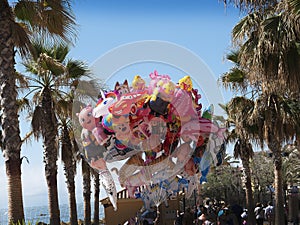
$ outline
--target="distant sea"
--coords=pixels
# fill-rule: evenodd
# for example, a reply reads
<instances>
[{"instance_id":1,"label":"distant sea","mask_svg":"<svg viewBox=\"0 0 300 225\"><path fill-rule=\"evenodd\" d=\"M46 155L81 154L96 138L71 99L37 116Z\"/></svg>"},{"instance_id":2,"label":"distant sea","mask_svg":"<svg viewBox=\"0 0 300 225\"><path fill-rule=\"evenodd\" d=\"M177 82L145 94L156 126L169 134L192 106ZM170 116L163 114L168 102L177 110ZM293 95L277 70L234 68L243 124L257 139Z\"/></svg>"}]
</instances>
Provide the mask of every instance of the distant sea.
<instances>
[{"instance_id":1,"label":"distant sea","mask_svg":"<svg viewBox=\"0 0 300 225\"><path fill-rule=\"evenodd\" d=\"M37 222L43 222L49 224L50 222L48 210L48 206L37 206L35 207L25 207L25 217L26 223L31 222L29 223L34 224ZM60 215L61 221L65 222L69 222L69 206L66 204L62 204L64 205L60 205ZM0 209L0 225L6 225L8 224L7 209ZM77 209L78 219L84 220L84 210L83 203L79 203L81 204L77 204ZM104 218L104 209L102 205L100 203L100 210L99 208L100 213L99 217L100 219ZM93 207L91 204L92 211L92 215L91 219L93 219Z\"/></svg>"}]
</instances>

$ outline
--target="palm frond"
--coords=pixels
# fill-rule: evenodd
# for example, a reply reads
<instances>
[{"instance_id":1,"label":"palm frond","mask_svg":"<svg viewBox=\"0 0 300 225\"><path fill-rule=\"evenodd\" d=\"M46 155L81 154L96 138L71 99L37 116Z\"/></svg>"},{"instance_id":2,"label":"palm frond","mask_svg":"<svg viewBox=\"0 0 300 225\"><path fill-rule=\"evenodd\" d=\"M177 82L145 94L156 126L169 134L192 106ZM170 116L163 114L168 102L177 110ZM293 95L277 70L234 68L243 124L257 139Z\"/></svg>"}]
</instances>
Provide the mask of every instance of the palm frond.
<instances>
[{"instance_id":1,"label":"palm frond","mask_svg":"<svg viewBox=\"0 0 300 225\"><path fill-rule=\"evenodd\" d=\"M253 11L257 10L260 11L264 11L275 6L277 3L277 1L275 0L223 0L223 1L226 7L228 3L229 4L232 4L237 7L242 11L250 12Z\"/></svg>"},{"instance_id":2,"label":"palm frond","mask_svg":"<svg viewBox=\"0 0 300 225\"><path fill-rule=\"evenodd\" d=\"M14 9L16 16L19 20L27 24L35 35L41 37L43 39L53 40L53 43L63 41L69 43L76 38L75 22L75 18L71 10L69 1L63 1L51 0L46 2L44 1L39 1L35 2L33 1L19 0Z\"/></svg>"},{"instance_id":3,"label":"palm frond","mask_svg":"<svg viewBox=\"0 0 300 225\"><path fill-rule=\"evenodd\" d=\"M67 55L69 54L70 50L68 45L61 43L63 44L58 45L54 45L52 48L52 50L49 55L50 56L58 61L58 62L63 63L66 59Z\"/></svg>"},{"instance_id":4,"label":"palm frond","mask_svg":"<svg viewBox=\"0 0 300 225\"><path fill-rule=\"evenodd\" d=\"M79 79L83 77L84 76L88 76L90 72L87 66L84 62L77 60L68 60L68 61L66 65L68 78L73 79Z\"/></svg>"},{"instance_id":5,"label":"palm frond","mask_svg":"<svg viewBox=\"0 0 300 225\"><path fill-rule=\"evenodd\" d=\"M65 69L64 65L55 59L50 56L49 57L46 53L41 53L37 62L40 65L42 65L43 70L50 71L51 71L52 74L58 76L64 74L65 70Z\"/></svg>"},{"instance_id":6,"label":"palm frond","mask_svg":"<svg viewBox=\"0 0 300 225\"><path fill-rule=\"evenodd\" d=\"M28 86L29 84L27 78L26 80L26 76L18 72L16 72L16 80L19 91L20 90L28 89L29 88Z\"/></svg>"},{"instance_id":7,"label":"palm frond","mask_svg":"<svg viewBox=\"0 0 300 225\"><path fill-rule=\"evenodd\" d=\"M28 111L30 108L30 103L28 98L20 98L22 99L17 99L17 103L18 109L20 112L24 111Z\"/></svg>"},{"instance_id":8,"label":"palm frond","mask_svg":"<svg viewBox=\"0 0 300 225\"><path fill-rule=\"evenodd\" d=\"M288 2L291 6L292 7L294 12L299 15L300 13L300 0L288 0Z\"/></svg>"},{"instance_id":9,"label":"palm frond","mask_svg":"<svg viewBox=\"0 0 300 225\"><path fill-rule=\"evenodd\" d=\"M29 143L31 140L31 136L33 135L33 131L29 131L29 133L28 131L22 139L22 142Z\"/></svg>"},{"instance_id":10,"label":"palm frond","mask_svg":"<svg viewBox=\"0 0 300 225\"><path fill-rule=\"evenodd\" d=\"M19 0L15 5L13 9L15 15L18 20L27 22L33 25L38 19L37 9L37 5L36 2L32 1L23 0Z\"/></svg>"},{"instance_id":11,"label":"palm frond","mask_svg":"<svg viewBox=\"0 0 300 225\"><path fill-rule=\"evenodd\" d=\"M36 106L32 116L31 125L34 137L37 139L39 139L40 136L42 131L43 126L42 121L44 115L42 107L38 106Z\"/></svg>"},{"instance_id":12,"label":"palm frond","mask_svg":"<svg viewBox=\"0 0 300 225\"><path fill-rule=\"evenodd\" d=\"M31 44L29 36L30 32L27 29L26 25L21 23L17 23L13 22L11 25L12 35L12 37L14 41L14 45L16 46L20 53L20 55L24 57L30 53L33 53L34 51Z\"/></svg>"}]
</instances>

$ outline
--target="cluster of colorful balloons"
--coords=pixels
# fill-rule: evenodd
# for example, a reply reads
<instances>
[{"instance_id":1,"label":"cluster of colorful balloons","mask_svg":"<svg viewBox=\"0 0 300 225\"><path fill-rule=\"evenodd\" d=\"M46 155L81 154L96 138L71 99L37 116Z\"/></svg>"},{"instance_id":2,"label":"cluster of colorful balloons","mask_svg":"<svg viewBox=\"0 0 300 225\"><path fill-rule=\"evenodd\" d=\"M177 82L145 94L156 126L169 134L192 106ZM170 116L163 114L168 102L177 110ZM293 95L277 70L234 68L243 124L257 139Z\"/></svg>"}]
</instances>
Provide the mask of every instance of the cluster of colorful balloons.
<instances>
[{"instance_id":1,"label":"cluster of colorful balloons","mask_svg":"<svg viewBox=\"0 0 300 225\"><path fill-rule=\"evenodd\" d=\"M107 167L107 163L122 161L122 166L116 171L121 186L127 187L130 197L140 197L145 201L145 206L149 207L153 204L157 205L182 188L186 188L188 195L196 188L198 180L197 175L201 174L200 182L206 181L206 176L211 164L217 165L221 164L224 153L224 129L219 127L212 119L213 115L213 106L209 106L205 111L199 101L201 97L197 89L194 89L190 76L185 76L175 84L169 75L161 75L155 71L149 75L150 81L148 86L142 76L136 75L129 86L127 80L122 84L116 83L114 90L106 91L100 90L101 96L95 106L87 105L77 114L79 122L82 127L81 134L81 141L84 148L84 154L91 167L98 169L104 187L114 208L117 208L116 188L111 174ZM142 193L137 193L137 188L142 185L146 187Z\"/></svg>"}]
</instances>

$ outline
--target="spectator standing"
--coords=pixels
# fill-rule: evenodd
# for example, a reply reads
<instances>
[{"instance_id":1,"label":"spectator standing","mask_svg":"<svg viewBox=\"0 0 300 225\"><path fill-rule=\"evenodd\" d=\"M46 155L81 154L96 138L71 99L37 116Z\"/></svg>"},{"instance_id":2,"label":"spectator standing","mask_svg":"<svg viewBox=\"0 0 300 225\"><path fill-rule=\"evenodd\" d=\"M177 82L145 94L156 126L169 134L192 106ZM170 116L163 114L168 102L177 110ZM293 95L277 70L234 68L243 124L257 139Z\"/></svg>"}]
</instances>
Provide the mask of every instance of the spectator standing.
<instances>
[{"instance_id":1,"label":"spectator standing","mask_svg":"<svg viewBox=\"0 0 300 225\"><path fill-rule=\"evenodd\" d=\"M174 225L183 225L183 213L181 213L178 209L176 212L176 217L174 223Z\"/></svg>"},{"instance_id":2,"label":"spectator standing","mask_svg":"<svg viewBox=\"0 0 300 225\"><path fill-rule=\"evenodd\" d=\"M261 203L257 203L255 208L254 211L256 222L257 225L263 225L264 219L264 212L263 207Z\"/></svg>"},{"instance_id":3,"label":"spectator standing","mask_svg":"<svg viewBox=\"0 0 300 225\"><path fill-rule=\"evenodd\" d=\"M275 215L274 211L274 207L271 201L270 202L269 200L268 205L265 209L265 219L268 221L269 225L274 225Z\"/></svg>"},{"instance_id":4,"label":"spectator standing","mask_svg":"<svg viewBox=\"0 0 300 225\"><path fill-rule=\"evenodd\" d=\"M199 217L197 225L211 225L212 223L208 220L207 220L205 215L203 212L200 217L199 215Z\"/></svg>"}]
</instances>

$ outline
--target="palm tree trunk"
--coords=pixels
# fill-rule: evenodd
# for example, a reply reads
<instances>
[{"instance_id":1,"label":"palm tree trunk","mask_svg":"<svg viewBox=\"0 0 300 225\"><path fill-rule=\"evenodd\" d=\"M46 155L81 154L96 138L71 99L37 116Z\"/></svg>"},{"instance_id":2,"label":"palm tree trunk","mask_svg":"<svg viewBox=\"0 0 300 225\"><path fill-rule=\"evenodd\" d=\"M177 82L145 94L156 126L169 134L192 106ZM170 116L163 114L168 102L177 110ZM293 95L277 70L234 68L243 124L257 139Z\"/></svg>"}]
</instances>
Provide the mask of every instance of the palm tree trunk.
<instances>
[{"instance_id":1,"label":"palm tree trunk","mask_svg":"<svg viewBox=\"0 0 300 225\"><path fill-rule=\"evenodd\" d=\"M69 166L65 166L64 168L66 177L67 177L67 182L66 180L68 190L69 200L69 209L70 224L72 225L76 225L78 224L77 207L76 201L75 186L75 177L74 168L73 168Z\"/></svg>"},{"instance_id":2,"label":"palm tree trunk","mask_svg":"<svg viewBox=\"0 0 300 225\"><path fill-rule=\"evenodd\" d=\"M21 171L21 160L10 157L10 158L6 163L7 184L8 186L8 220L13 223L16 224L21 221L25 220L24 214L23 203L22 192Z\"/></svg>"},{"instance_id":3,"label":"palm tree trunk","mask_svg":"<svg viewBox=\"0 0 300 225\"><path fill-rule=\"evenodd\" d=\"M245 176L246 197L246 203L248 211L248 219L247 224L251 225L255 225L256 221L255 223L254 206L254 204L252 188L251 179L251 174L249 162L249 159L246 159L242 158L242 162L244 170Z\"/></svg>"},{"instance_id":4,"label":"palm tree trunk","mask_svg":"<svg viewBox=\"0 0 300 225\"><path fill-rule=\"evenodd\" d=\"M69 213L70 219L70 224L73 225L78 225L77 207L76 200L75 187L75 183L74 176L72 180L72 178L68 179L67 184L68 182L68 187L69 201L70 215Z\"/></svg>"},{"instance_id":5,"label":"palm tree trunk","mask_svg":"<svg viewBox=\"0 0 300 225\"><path fill-rule=\"evenodd\" d=\"M280 225L284 224L284 202L283 191L282 162L282 158L281 151L282 147L281 143L282 143L284 139L281 134L283 126L281 120L283 119L279 117L277 109L278 107L278 96L273 93L269 99L270 100L269 109L271 113L269 121L266 125L266 132L267 144L269 148L272 152L274 157L273 166L274 164L274 171L275 193L275 225ZM278 128L278 124L281 124L281 128Z\"/></svg>"},{"instance_id":6,"label":"palm tree trunk","mask_svg":"<svg viewBox=\"0 0 300 225\"><path fill-rule=\"evenodd\" d=\"M15 223L20 222L24 220L23 198L22 193L21 170L21 159L20 161L21 142L18 117L18 109L16 101L17 95L15 81L16 79L14 66L15 62L14 44L12 36L11 24L13 20L11 8L6 0L0 0L0 76L0 94L1 92L0 101L0 107L2 110L1 122L2 132L2 147L3 155L5 159L8 189L8 221Z\"/></svg>"},{"instance_id":7,"label":"palm tree trunk","mask_svg":"<svg viewBox=\"0 0 300 225\"><path fill-rule=\"evenodd\" d=\"M280 143L274 135L272 130L268 128L268 145L269 149L273 152L274 158L274 168L275 196L275 225L280 225L284 224L284 205L283 188L282 167L282 165L281 144Z\"/></svg>"},{"instance_id":8,"label":"palm tree trunk","mask_svg":"<svg viewBox=\"0 0 300 225\"><path fill-rule=\"evenodd\" d=\"M76 203L75 186L76 163L76 161L73 155L73 153L72 148L73 148L68 129L67 124L63 124L62 137L62 154L61 152L62 159L64 163L64 173L66 177L66 181L68 190L69 200L69 209L70 224L73 225L78 225L77 207Z\"/></svg>"},{"instance_id":9,"label":"palm tree trunk","mask_svg":"<svg viewBox=\"0 0 300 225\"><path fill-rule=\"evenodd\" d=\"M83 182L83 188L84 206L84 224L87 225L91 225L91 187L90 168L88 164L85 160L82 160L82 164Z\"/></svg>"},{"instance_id":10,"label":"palm tree trunk","mask_svg":"<svg viewBox=\"0 0 300 225\"><path fill-rule=\"evenodd\" d=\"M282 167L282 159L281 152L279 151L275 151L274 154L274 165L275 185L275 213L275 225L279 225L284 224L284 206L283 187Z\"/></svg>"},{"instance_id":11,"label":"palm tree trunk","mask_svg":"<svg viewBox=\"0 0 300 225\"><path fill-rule=\"evenodd\" d=\"M57 128L55 115L53 111L54 107L52 102L51 93L49 89L46 86L42 94L43 100L42 98L43 120L43 127L42 132L44 147L44 154L45 172L48 188L48 202L50 218L50 225L55 225L60 224L60 215L58 199L57 180L57 164L56 164L58 157L58 151L56 143L57 132Z\"/></svg>"},{"instance_id":12,"label":"palm tree trunk","mask_svg":"<svg viewBox=\"0 0 300 225\"><path fill-rule=\"evenodd\" d=\"M93 172L94 180L94 217L93 221L94 220L93 224L95 225L99 225L99 202L100 186L100 180L99 175L97 171L95 171Z\"/></svg>"}]
</instances>

